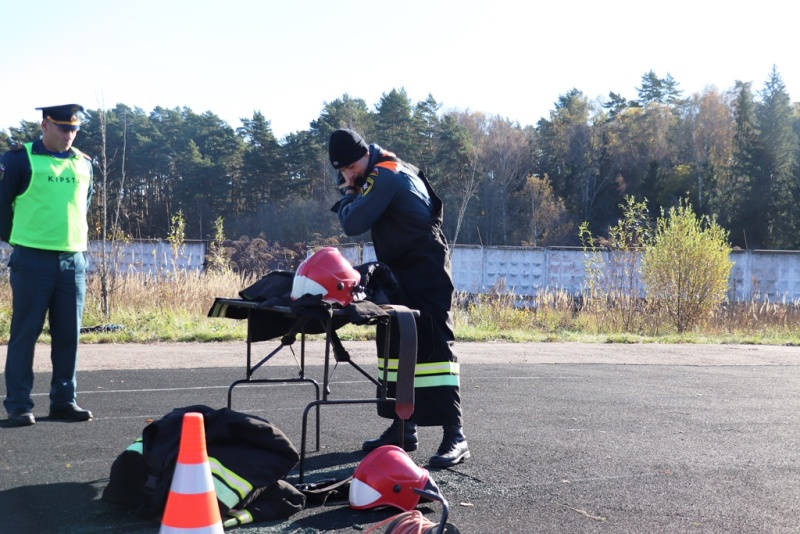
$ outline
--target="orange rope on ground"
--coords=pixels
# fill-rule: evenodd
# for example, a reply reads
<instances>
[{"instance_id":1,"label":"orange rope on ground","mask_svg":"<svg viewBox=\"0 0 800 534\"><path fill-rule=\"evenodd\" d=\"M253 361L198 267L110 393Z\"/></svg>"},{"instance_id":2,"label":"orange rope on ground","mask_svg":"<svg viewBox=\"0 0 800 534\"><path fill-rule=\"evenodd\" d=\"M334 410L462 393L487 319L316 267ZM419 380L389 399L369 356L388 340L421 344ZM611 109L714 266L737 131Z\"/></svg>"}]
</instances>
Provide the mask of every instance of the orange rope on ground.
<instances>
[{"instance_id":1,"label":"orange rope on ground","mask_svg":"<svg viewBox=\"0 0 800 534\"><path fill-rule=\"evenodd\" d=\"M421 534L429 532L433 532L432 527L438 526L423 516L421 512L417 510L413 510L399 514L389 518L375 525L364 533L369 534L375 532L379 528L392 523L390 527L383 534Z\"/></svg>"}]
</instances>

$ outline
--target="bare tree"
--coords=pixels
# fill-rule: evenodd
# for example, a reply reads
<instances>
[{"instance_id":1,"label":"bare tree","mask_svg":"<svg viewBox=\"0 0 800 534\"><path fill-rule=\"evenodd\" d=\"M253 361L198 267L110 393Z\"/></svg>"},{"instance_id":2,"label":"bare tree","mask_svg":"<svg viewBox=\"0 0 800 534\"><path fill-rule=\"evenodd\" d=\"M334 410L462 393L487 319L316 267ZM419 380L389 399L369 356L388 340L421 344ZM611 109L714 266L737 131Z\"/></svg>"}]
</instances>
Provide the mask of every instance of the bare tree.
<instances>
[{"instance_id":1,"label":"bare tree","mask_svg":"<svg viewBox=\"0 0 800 534\"><path fill-rule=\"evenodd\" d=\"M526 177L531 173L533 166L530 145L524 132L517 123L495 116L488 121L486 139L482 156L485 162L483 166L488 172L488 178L491 190L494 194L491 200L499 205L501 243L508 243L509 220L508 203L512 193L526 183Z\"/></svg>"},{"instance_id":2,"label":"bare tree","mask_svg":"<svg viewBox=\"0 0 800 534\"><path fill-rule=\"evenodd\" d=\"M455 202L457 215L454 232L450 240L453 244L457 243L465 220L470 203L477 192L485 175L481 164L486 136L486 118L484 114L465 112L450 112L442 119L442 135L437 162L438 170L436 171L443 186L440 193L446 203Z\"/></svg>"},{"instance_id":3,"label":"bare tree","mask_svg":"<svg viewBox=\"0 0 800 534\"><path fill-rule=\"evenodd\" d=\"M708 204L708 196L713 186L724 180L724 174L732 158L734 123L733 113L727 98L713 87L706 87L702 94L693 95L691 103L687 108L687 124L691 131L691 138L697 187L697 206L700 211Z\"/></svg>"},{"instance_id":4,"label":"bare tree","mask_svg":"<svg viewBox=\"0 0 800 534\"><path fill-rule=\"evenodd\" d=\"M118 195L114 214L114 218L109 232L108 212L109 204L109 181L110 169L117 154L108 157L108 114L102 106L99 115L99 125L101 144L99 166L102 182L100 200L102 212L100 264L98 270L100 278L101 292L101 305L104 316L108 321L111 314L111 295L114 291L116 267L117 245L121 234L119 227L119 221L121 209L122 195ZM125 178L125 158L127 138L127 115L123 119L123 138L121 167L120 190L123 189ZM109 259L109 251L113 252L113 257Z\"/></svg>"},{"instance_id":5,"label":"bare tree","mask_svg":"<svg viewBox=\"0 0 800 534\"><path fill-rule=\"evenodd\" d=\"M536 247L547 244L556 244L568 240L568 235L573 228L570 222L563 200L554 195L552 185L547 176L541 177L530 175L526 178L525 191L529 197L530 206L529 233L530 239L523 241L523 245Z\"/></svg>"}]
</instances>

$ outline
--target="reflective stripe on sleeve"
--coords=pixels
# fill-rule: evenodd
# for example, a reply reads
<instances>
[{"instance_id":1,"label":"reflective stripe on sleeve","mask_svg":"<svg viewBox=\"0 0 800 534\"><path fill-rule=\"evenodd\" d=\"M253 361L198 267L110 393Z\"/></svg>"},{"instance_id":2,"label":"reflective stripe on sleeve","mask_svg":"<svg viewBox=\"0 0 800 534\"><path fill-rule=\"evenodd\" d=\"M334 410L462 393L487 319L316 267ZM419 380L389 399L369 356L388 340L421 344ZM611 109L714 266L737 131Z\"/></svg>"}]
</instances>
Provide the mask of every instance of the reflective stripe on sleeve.
<instances>
[{"instance_id":1,"label":"reflective stripe on sleeve","mask_svg":"<svg viewBox=\"0 0 800 534\"><path fill-rule=\"evenodd\" d=\"M226 468L215 458L209 456L209 462L214 481L214 484L218 499L229 508L232 508L248 495L253 489L253 485L234 472Z\"/></svg>"},{"instance_id":2,"label":"reflective stripe on sleeve","mask_svg":"<svg viewBox=\"0 0 800 534\"><path fill-rule=\"evenodd\" d=\"M231 509L227 513L227 515L231 516L230 518L225 520L223 524L224 527L227 528L233 527L239 525L244 525L250 523L254 521L252 514L246 510Z\"/></svg>"},{"instance_id":3,"label":"reflective stripe on sleeve","mask_svg":"<svg viewBox=\"0 0 800 534\"><path fill-rule=\"evenodd\" d=\"M139 453L139 454L143 454L143 445L142 438L140 437L135 440L130 446L128 446L126 450L127 450Z\"/></svg>"}]
</instances>

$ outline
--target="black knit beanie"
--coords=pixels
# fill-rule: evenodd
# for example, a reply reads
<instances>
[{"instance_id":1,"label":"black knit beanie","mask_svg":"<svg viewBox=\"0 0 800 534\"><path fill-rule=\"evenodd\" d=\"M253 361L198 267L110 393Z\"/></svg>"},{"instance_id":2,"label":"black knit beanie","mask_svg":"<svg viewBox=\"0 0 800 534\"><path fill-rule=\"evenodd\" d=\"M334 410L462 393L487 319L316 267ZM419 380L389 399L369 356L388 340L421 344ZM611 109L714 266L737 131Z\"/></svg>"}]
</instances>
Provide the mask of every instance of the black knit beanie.
<instances>
[{"instance_id":1,"label":"black knit beanie","mask_svg":"<svg viewBox=\"0 0 800 534\"><path fill-rule=\"evenodd\" d=\"M333 132L330 137L329 146L329 158L333 167L337 170L350 165L364 156L368 151L368 146L358 133L348 129L340 129Z\"/></svg>"}]
</instances>

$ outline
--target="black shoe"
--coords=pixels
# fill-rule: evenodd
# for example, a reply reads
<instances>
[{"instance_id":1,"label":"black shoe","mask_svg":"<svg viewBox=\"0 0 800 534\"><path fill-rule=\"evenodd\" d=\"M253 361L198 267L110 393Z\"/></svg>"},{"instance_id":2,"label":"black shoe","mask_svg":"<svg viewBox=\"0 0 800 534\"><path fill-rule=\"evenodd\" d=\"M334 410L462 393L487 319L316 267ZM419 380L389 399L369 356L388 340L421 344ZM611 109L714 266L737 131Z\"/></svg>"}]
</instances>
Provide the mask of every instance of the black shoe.
<instances>
[{"instance_id":1,"label":"black shoe","mask_svg":"<svg viewBox=\"0 0 800 534\"><path fill-rule=\"evenodd\" d=\"M34 416L30 410L26 408L16 408L9 413L8 418L9 423L14 426L27 426L34 425L36 421Z\"/></svg>"},{"instance_id":2,"label":"black shoe","mask_svg":"<svg viewBox=\"0 0 800 534\"><path fill-rule=\"evenodd\" d=\"M400 446L401 438L401 429L403 432L403 444L402 448L407 452L411 452L416 450L418 446L417 428L415 423L408 421L402 421L396 418L391 425L383 432L379 438L368 440L363 442L362 449L368 452L385 445L393 445Z\"/></svg>"},{"instance_id":3,"label":"black shoe","mask_svg":"<svg viewBox=\"0 0 800 534\"><path fill-rule=\"evenodd\" d=\"M429 460L429 467L449 467L457 464L471 457L467 442L460 425L444 426L444 436L442 442L437 451Z\"/></svg>"},{"instance_id":4,"label":"black shoe","mask_svg":"<svg viewBox=\"0 0 800 534\"><path fill-rule=\"evenodd\" d=\"M93 417L91 411L80 408L77 404L69 404L62 407L52 407L51 405L49 416L52 419L70 421L78 421L78 422L91 420Z\"/></svg>"}]
</instances>

